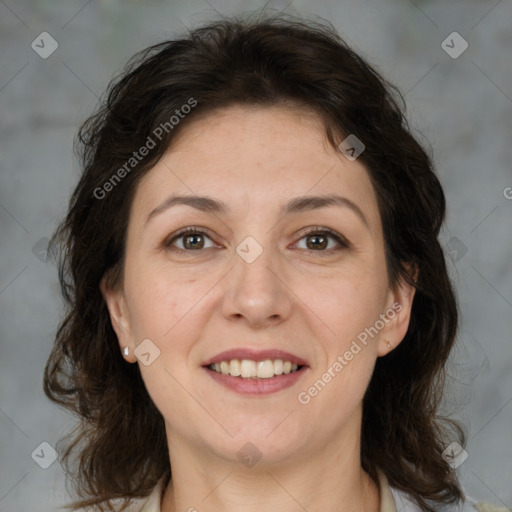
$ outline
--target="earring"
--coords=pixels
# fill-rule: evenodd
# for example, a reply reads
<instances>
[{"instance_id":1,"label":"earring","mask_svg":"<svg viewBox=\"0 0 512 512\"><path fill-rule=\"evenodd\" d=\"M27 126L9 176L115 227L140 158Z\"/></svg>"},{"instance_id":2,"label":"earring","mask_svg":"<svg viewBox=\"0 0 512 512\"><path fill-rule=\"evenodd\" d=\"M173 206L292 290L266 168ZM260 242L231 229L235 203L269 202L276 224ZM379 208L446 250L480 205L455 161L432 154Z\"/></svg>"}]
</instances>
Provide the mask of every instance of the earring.
<instances>
[{"instance_id":1,"label":"earring","mask_svg":"<svg viewBox=\"0 0 512 512\"><path fill-rule=\"evenodd\" d=\"M392 348L391 342L390 344L389 340L386 339L385 341L389 350L390 349Z\"/></svg>"},{"instance_id":2,"label":"earring","mask_svg":"<svg viewBox=\"0 0 512 512\"><path fill-rule=\"evenodd\" d=\"M130 352L130 350L129 346L125 346L127 347L124 347L123 352L124 357L128 357Z\"/></svg>"}]
</instances>

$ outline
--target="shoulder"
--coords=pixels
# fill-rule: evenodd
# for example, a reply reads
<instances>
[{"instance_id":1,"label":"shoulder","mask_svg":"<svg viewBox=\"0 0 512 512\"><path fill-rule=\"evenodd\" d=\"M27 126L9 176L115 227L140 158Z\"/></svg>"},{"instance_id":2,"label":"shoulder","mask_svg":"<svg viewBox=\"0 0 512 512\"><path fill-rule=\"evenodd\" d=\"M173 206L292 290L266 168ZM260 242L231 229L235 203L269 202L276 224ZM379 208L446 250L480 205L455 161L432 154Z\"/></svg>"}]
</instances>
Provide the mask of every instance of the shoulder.
<instances>
[{"instance_id":1,"label":"shoulder","mask_svg":"<svg viewBox=\"0 0 512 512\"><path fill-rule=\"evenodd\" d=\"M467 495L465 501L454 505L449 505L435 508L440 512L512 512L511 509L500 507L490 503L478 501ZM396 488L390 487L396 506L396 510L403 512L421 512L421 510L409 497L406 493Z\"/></svg>"},{"instance_id":2,"label":"shoulder","mask_svg":"<svg viewBox=\"0 0 512 512\"><path fill-rule=\"evenodd\" d=\"M130 503L126 508L122 509L122 512L161 512L161 501L164 483L162 478L153 489L151 493L146 497L133 500ZM116 512L121 512L121 505L120 500L114 500L112 503ZM74 512L93 512L92 509L79 509Z\"/></svg>"},{"instance_id":3,"label":"shoulder","mask_svg":"<svg viewBox=\"0 0 512 512\"><path fill-rule=\"evenodd\" d=\"M163 480L160 480L154 488L149 496L145 498L139 500L135 500L124 512L161 512L161 501L163 489Z\"/></svg>"},{"instance_id":4,"label":"shoulder","mask_svg":"<svg viewBox=\"0 0 512 512\"><path fill-rule=\"evenodd\" d=\"M419 506L413 500L411 496L407 493L390 485L384 472L378 467L377 472L381 494L381 512L422 512ZM467 495L464 501L453 505L445 505L443 508L437 505L433 505L437 512L512 512L512 510L494 505L489 503L478 501Z\"/></svg>"},{"instance_id":5,"label":"shoulder","mask_svg":"<svg viewBox=\"0 0 512 512\"><path fill-rule=\"evenodd\" d=\"M381 468L376 467L381 496L381 505L380 512L423 512L420 508L408 493L390 485L385 472ZM438 512L512 512L512 509L502 507L483 501L478 501L470 496L466 495L464 501L451 505L440 506L434 503L430 503L430 506Z\"/></svg>"}]
</instances>

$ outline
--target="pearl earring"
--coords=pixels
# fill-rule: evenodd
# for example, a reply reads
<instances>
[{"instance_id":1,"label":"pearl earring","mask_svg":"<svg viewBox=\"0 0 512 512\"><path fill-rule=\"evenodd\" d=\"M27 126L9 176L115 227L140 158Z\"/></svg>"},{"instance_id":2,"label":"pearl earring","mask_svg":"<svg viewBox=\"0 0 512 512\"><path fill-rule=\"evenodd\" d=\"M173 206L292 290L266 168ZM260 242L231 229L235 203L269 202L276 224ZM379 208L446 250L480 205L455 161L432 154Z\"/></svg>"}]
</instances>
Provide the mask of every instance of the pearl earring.
<instances>
[{"instance_id":1,"label":"pearl earring","mask_svg":"<svg viewBox=\"0 0 512 512\"><path fill-rule=\"evenodd\" d=\"M129 356L130 351L129 346L125 346L127 347L124 347L123 352L124 356L127 357Z\"/></svg>"},{"instance_id":2,"label":"pearl earring","mask_svg":"<svg viewBox=\"0 0 512 512\"><path fill-rule=\"evenodd\" d=\"M386 339L385 341L387 345L388 349L392 348L392 346L390 342L388 342L390 341Z\"/></svg>"}]
</instances>

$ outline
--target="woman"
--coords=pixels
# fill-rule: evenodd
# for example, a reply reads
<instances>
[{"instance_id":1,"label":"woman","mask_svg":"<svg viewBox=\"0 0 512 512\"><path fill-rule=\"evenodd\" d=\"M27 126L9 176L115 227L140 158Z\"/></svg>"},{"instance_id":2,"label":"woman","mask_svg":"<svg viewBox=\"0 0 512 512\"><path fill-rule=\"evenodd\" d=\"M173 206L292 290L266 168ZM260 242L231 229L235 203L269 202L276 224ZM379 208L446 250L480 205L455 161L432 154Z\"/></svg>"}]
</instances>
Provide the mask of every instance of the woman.
<instances>
[{"instance_id":1,"label":"woman","mask_svg":"<svg viewBox=\"0 0 512 512\"><path fill-rule=\"evenodd\" d=\"M445 214L445 197L427 154L409 133L396 90L327 27L282 16L263 20L237 19L220 21L193 31L187 38L158 44L137 55L110 88L104 105L79 130L83 174L72 197L68 214L52 240L63 248L59 277L69 307L45 370L45 394L77 414L81 420L61 456L78 495L73 507L152 512L258 510L398 511L476 510L465 497L452 467L466 440L461 426L438 415L445 365L457 332L457 307L437 236Z\"/></svg>"}]
</instances>

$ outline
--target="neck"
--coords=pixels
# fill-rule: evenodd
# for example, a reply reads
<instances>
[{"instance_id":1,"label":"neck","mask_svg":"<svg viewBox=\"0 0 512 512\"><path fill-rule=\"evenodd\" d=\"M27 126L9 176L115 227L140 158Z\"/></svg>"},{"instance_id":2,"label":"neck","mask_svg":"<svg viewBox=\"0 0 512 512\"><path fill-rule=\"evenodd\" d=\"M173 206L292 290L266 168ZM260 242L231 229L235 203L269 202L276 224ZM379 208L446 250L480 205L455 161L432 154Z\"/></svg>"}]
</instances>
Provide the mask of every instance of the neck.
<instances>
[{"instance_id":1,"label":"neck","mask_svg":"<svg viewBox=\"0 0 512 512\"><path fill-rule=\"evenodd\" d=\"M170 512L207 510L211 512L233 512L241 510L248 512L260 512L264 510L278 510L282 512L295 512L302 509L311 512L328 510L339 512L378 512L380 508L380 494L379 487L360 466L359 443L340 447L334 451L330 445L326 451L309 452L286 462L263 463L264 458L249 469L240 463L213 456L205 456L205 450L187 446L186 440L173 438L169 445L176 448L169 453L173 475L162 500L161 512Z\"/></svg>"},{"instance_id":2,"label":"neck","mask_svg":"<svg viewBox=\"0 0 512 512\"><path fill-rule=\"evenodd\" d=\"M238 472L229 473L215 484L211 481L207 492L203 481L199 486L200 491L193 492L197 488L192 482L187 490L172 479L165 492L161 507L161 512L174 512L183 511L196 512L206 505L209 512L232 512L242 510L249 512L259 512L263 510L278 510L282 512L297 512L297 510L306 510L310 512L329 510L340 512L378 512L380 507L380 495L378 485L363 471L356 477L351 488L344 491L324 485L320 478L301 487L287 479L281 478L269 471L266 476L260 475L254 479ZM345 480L340 476L340 482Z\"/></svg>"}]
</instances>

